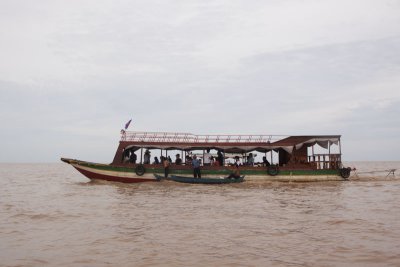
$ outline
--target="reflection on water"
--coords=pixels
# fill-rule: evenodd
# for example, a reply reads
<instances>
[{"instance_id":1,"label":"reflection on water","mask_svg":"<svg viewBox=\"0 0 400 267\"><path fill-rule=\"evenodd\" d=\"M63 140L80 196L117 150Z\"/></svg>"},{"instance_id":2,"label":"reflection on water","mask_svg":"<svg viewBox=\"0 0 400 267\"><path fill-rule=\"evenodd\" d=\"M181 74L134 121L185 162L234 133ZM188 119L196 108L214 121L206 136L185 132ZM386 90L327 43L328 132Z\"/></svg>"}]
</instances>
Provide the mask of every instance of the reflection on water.
<instances>
[{"instance_id":1,"label":"reflection on water","mask_svg":"<svg viewBox=\"0 0 400 267\"><path fill-rule=\"evenodd\" d=\"M217 185L190 185L164 181L157 183L125 184L106 182L90 182L69 166L64 164L0 164L0 266L207 266L398 266L400 257L400 177L385 177L386 173L368 175L345 182L285 183L273 182L248 182L241 184ZM386 162L370 163L361 162L349 164L364 172L400 167L400 162Z\"/></svg>"}]
</instances>

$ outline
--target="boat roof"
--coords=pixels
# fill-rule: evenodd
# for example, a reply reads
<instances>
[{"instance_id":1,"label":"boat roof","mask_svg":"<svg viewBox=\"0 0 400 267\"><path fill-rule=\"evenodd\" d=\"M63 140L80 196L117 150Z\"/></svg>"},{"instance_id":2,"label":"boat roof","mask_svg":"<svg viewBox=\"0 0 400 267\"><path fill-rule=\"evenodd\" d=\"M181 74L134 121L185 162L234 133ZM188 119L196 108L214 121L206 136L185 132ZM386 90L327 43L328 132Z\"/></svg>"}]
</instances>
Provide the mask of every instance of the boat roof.
<instances>
[{"instance_id":1,"label":"boat roof","mask_svg":"<svg viewBox=\"0 0 400 267\"><path fill-rule=\"evenodd\" d=\"M281 148L291 153L294 147L298 149L305 145L309 146L317 144L325 148L333 144L339 144L341 135L304 135L298 136L276 135L248 135L238 134L240 135L224 134L197 135L189 133L151 132L127 131L122 134L120 142L126 148L166 149L189 150L220 149L230 153L236 153L254 151L265 152Z\"/></svg>"}]
</instances>

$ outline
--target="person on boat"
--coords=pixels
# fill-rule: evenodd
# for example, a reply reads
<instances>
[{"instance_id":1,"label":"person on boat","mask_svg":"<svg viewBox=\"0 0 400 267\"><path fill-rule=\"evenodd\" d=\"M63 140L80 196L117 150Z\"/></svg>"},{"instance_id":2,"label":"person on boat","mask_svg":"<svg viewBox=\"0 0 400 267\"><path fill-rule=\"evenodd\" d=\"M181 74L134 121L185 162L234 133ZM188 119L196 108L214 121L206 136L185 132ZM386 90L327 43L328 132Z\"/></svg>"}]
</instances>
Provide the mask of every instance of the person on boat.
<instances>
[{"instance_id":1,"label":"person on boat","mask_svg":"<svg viewBox=\"0 0 400 267\"><path fill-rule=\"evenodd\" d=\"M250 153L247 160L248 165L253 166L254 164L254 158L252 153Z\"/></svg>"},{"instance_id":2,"label":"person on boat","mask_svg":"<svg viewBox=\"0 0 400 267\"><path fill-rule=\"evenodd\" d=\"M132 151L131 150L131 154L129 159L130 163L136 164L137 159L137 155Z\"/></svg>"},{"instance_id":3,"label":"person on boat","mask_svg":"<svg viewBox=\"0 0 400 267\"><path fill-rule=\"evenodd\" d=\"M218 160L219 159L213 158L213 161L212 166L220 166L220 164Z\"/></svg>"},{"instance_id":4,"label":"person on boat","mask_svg":"<svg viewBox=\"0 0 400 267\"><path fill-rule=\"evenodd\" d=\"M200 161L201 160L198 160L196 155L194 155L192 160L192 164L193 168L194 178L201 178Z\"/></svg>"},{"instance_id":5,"label":"person on boat","mask_svg":"<svg viewBox=\"0 0 400 267\"><path fill-rule=\"evenodd\" d=\"M221 151L222 150L218 150L217 155L217 161L219 164L219 166L223 166L223 155Z\"/></svg>"},{"instance_id":6,"label":"person on boat","mask_svg":"<svg viewBox=\"0 0 400 267\"><path fill-rule=\"evenodd\" d=\"M240 161L239 156L235 156L235 161L234 166L236 166L238 168L240 165Z\"/></svg>"},{"instance_id":7,"label":"person on boat","mask_svg":"<svg viewBox=\"0 0 400 267\"><path fill-rule=\"evenodd\" d=\"M182 163L182 159L181 159L179 154L176 154L176 158L175 163L177 165L181 165Z\"/></svg>"},{"instance_id":8,"label":"person on boat","mask_svg":"<svg viewBox=\"0 0 400 267\"><path fill-rule=\"evenodd\" d=\"M126 163L130 161L130 151L129 149L125 149L123 153L123 163Z\"/></svg>"},{"instance_id":9,"label":"person on boat","mask_svg":"<svg viewBox=\"0 0 400 267\"><path fill-rule=\"evenodd\" d=\"M192 157L188 155L187 155L185 160L185 164L188 165L192 165Z\"/></svg>"},{"instance_id":10,"label":"person on boat","mask_svg":"<svg viewBox=\"0 0 400 267\"><path fill-rule=\"evenodd\" d=\"M265 155L263 158L263 165L266 167L270 166L270 164L267 159Z\"/></svg>"},{"instance_id":11,"label":"person on boat","mask_svg":"<svg viewBox=\"0 0 400 267\"><path fill-rule=\"evenodd\" d=\"M240 172L238 166L236 166L235 170L226 178L231 179L236 179L240 178Z\"/></svg>"},{"instance_id":12,"label":"person on boat","mask_svg":"<svg viewBox=\"0 0 400 267\"><path fill-rule=\"evenodd\" d=\"M167 178L168 178L169 170L170 163L168 159L164 158L163 162L164 172L164 177Z\"/></svg>"},{"instance_id":13,"label":"person on boat","mask_svg":"<svg viewBox=\"0 0 400 267\"><path fill-rule=\"evenodd\" d=\"M144 162L142 163L146 164L150 164L150 159L151 157L150 152L147 148L144 155Z\"/></svg>"},{"instance_id":14,"label":"person on boat","mask_svg":"<svg viewBox=\"0 0 400 267\"><path fill-rule=\"evenodd\" d=\"M211 164L211 158L210 149L207 149L205 154L204 152L204 161L203 159L204 166L210 166Z\"/></svg>"},{"instance_id":15,"label":"person on boat","mask_svg":"<svg viewBox=\"0 0 400 267\"><path fill-rule=\"evenodd\" d=\"M170 164L172 163L172 160L170 156L167 157L169 158L167 158Z\"/></svg>"},{"instance_id":16,"label":"person on boat","mask_svg":"<svg viewBox=\"0 0 400 267\"><path fill-rule=\"evenodd\" d=\"M153 164L160 164L160 162L157 156L156 157L155 155Z\"/></svg>"}]
</instances>

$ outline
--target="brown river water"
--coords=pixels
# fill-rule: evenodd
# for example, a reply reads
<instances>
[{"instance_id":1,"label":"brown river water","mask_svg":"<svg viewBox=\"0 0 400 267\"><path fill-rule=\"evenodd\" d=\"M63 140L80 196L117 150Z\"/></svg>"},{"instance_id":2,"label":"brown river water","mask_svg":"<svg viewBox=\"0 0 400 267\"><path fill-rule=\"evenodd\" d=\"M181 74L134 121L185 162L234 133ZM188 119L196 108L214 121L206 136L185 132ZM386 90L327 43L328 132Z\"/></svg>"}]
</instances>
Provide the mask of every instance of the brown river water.
<instances>
[{"instance_id":1,"label":"brown river water","mask_svg":"<svg viewBox=\"0 0 400 267\"><path fill-rule=\"evenodd\" d=\"M279 182L246 182L242 184L214 185L196 185L180 184L169 181L154 183L126 184L107 182L91 182L67 164L0 164L0 266L400 266L400 162L350 162L350 166L358 168L359 178L355 177L349 181L337 182L287 183ZM385 177L388 169L399 169L395 176Z\"/></svg>"}]
</instances>

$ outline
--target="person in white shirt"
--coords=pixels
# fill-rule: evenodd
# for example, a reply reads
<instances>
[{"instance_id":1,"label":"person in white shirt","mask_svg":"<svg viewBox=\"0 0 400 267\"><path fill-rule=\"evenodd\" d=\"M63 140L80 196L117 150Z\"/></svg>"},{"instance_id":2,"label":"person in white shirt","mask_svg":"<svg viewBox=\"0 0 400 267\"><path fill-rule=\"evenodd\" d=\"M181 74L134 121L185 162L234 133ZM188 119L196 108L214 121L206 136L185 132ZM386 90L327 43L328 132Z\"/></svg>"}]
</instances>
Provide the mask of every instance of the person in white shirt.
<instances>
[{"instance_id":1,"label":"person in white shirt","mask_svg":"<svg viewBox=\"0 0 400 267\"><path fill-rule=\"evenodd\" d=\"M150 157L151 159L150 151L148 150L146 150L144 156L144 162L142 163L146 164L150 164Z\"/></svg>"},{"instance_id":2,"label":"person in white shirt","mask_svg":"<svg viewBox=\"0 0 400 267\"><path fill-rule=\"evenodd\" d=\"M211 158L210 149L207 149L207 151L204 155L204 161L203 159L204 165L205 166L210 166L211 164Z\"/></svg>"},{"instance_id":3,"label":"person in white shirt","mask_svg":"<svg viewBox=\"0 0 400 267\"><path fill-rule=\"evenodd\" d=\"M253 166L254 166L254 158L252 153L250 153L248 157L248 165Z\"/></svg>"}]
</instances>

